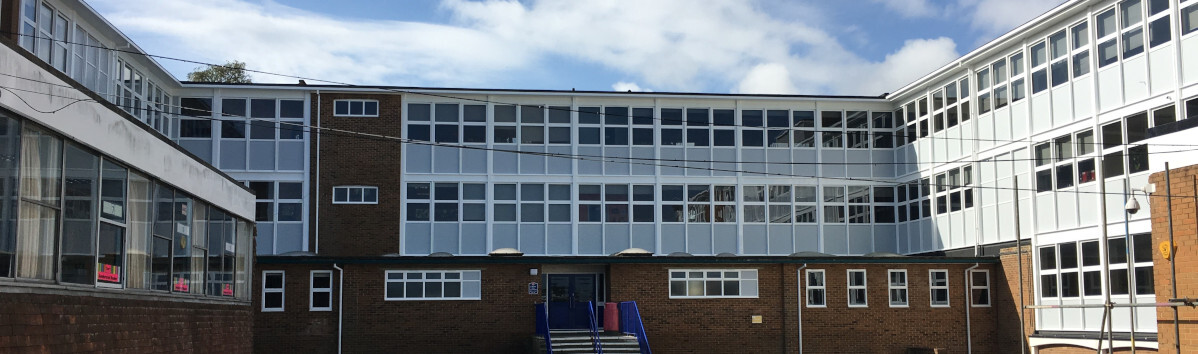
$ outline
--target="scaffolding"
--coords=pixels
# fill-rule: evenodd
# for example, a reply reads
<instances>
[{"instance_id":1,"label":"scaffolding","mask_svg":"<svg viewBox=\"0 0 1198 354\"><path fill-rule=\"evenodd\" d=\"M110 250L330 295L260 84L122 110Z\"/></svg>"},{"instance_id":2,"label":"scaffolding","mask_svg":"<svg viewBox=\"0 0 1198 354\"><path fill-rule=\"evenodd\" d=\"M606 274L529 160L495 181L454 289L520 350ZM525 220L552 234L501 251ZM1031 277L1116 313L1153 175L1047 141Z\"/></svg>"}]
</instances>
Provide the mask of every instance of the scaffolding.
<instances>
[{"instance_id":1,"label":"scaffolding","mask_svg":"<svg viewBox=\"0 0 1198 354\"><path fill-rule=\"evenodd\" d=\"M1140 303L1117 303L1111 300L1110 295L1111 290L1109 262L1103 262L1103 273L1106 280L1105 300L1103 304L1037 305L1024 305L1024 280L1022 238L1020 234L1019 213L1018 178L1015 183L1015 223L1018 267L1019 275L1020 306L1019 317L1021 327L1020 344L1021 354L1027 350L1024 311L1040 309L1082 309L1103 308L1103 316L1097 353L1101 354L1104 348L1101 342L1105 339L1107 343L1106 348L1108 352L1114 352L1113 319L1110 312L1116 308L1170 307L1173 311L1174 343L1175 353L1181 353L1180 342L1179 306L1195 307L1198 299L1179 298L1177 294L1175 255L1172 251L1168 257L1170 268L1172 292L1168 302ZM1171 183L1169 163L1165 162L1166 199L1168 222L1168 246L1171 251L1175 244L1174 240ZM1125 180L1124 194L1125 198L1125 232L1129 234L1128 225L1129 214L1138 211L1139 207L1131 193L1130 182ZM1108 242L1106 200L1101 201L1101 222L1102 228L1101 244L1104 250ZM1134 354L1136 350L1135 337L1135 325L1130 326L1130 351ZM1099 183L1099 194L1105 196L1105 183ZM1192 176L1194 188L1198 193L1198 176ZM1133 289L1132 278L1128 277L1128 288ZM1150 196L1153 190L1138 190ZM1129 255L1126 259L1130 270L1132 259ZM1132 314L1133 323L1135 318L1135 310Z\"/></svg>"}]
</instances>

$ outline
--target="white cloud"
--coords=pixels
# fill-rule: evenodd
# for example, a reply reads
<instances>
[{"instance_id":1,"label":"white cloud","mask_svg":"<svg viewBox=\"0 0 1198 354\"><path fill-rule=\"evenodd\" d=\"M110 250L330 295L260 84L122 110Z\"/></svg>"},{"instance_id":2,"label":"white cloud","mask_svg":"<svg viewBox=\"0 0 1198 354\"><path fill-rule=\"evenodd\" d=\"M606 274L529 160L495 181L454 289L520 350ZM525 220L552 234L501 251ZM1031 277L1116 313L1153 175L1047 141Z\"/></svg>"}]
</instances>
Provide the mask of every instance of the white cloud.
<instances>
[{"instance_id":1,"label":"white cloud","mask_svg":"<svg viewBox=\"0 0 1198 354\"><path fill-rule=\"evenodd\" d=\"M947 62L946 57L955 57L951 40L912 41L882 62L871 62L848 50L826 31L780 16L754 2L713 0L597 1L539 0L526 2L442 0L441 9L451 16L448 24L339 18L301 10L271 2L253 3L242 0L213 0L200 3L188 0L97 0L113 23L144 41L161 45L147 50L212 62L234 59L245 61L251 68L359 84L489 87L512 87L511 81L523 74L541 74L547 60L565 60L610 71L628 79L623 90L645 86L668 91L692 91L876 95L907 83L929 65ZM276 78L254 75L259 82L294 82L293 78ZM914 63L918 69L898 67ZM906 1L928 6L925 1Z\"/></svg>"},{"instance_id":2,"label":"white cloud","mask_svg":"<svg viewBox=\"0 0 1198 354\"><path fill-rule=\"evenodd\" d=\"M654 92L651 89L643 88L634 82L629 82L621 81L612 85L612 90L619 92Z\"/></svg>"},{"instance_id":3,"label":"white cloud","mask_svg":"<svg viewBox=\"0 0 1198 354\"><path fill-rule=\"evenodd\" d=\"M892 92L936 70L960 56L956 50L956 45L950 38L943 37L934 39L907 40L903 47L894 53L887 55L884 61L864 66L863 70L846 74L846 78L855 82L854 87L864 93L877 94Z\"/></svg>"},{"instance_id":4,"label":"white cloud","mask_svg":"<svg viewBox=\"0 0 1198 354\"><path fill-rule=\"evenodd\" d=\"M871 0L875 3L882 5L888 9L897 13L904 17L911 18L921 18L938 16L943 10L932 4L930 0Z\"/></svg>"},{"instance_id":5,"label":"white cloud","mask_svg":"<svg viewBox=\"0 0 1198 354\"><path fill-rule=\"evenodd\" d=\"M791 75L788 69L785 65L777 63L768 63L766 64L759 64L749 71L739 83L736 91L739 93L754 94L800 94L791 81Z\"/></svg>"},{"instance_id":6,"label":"white cloud","mask_svg":"<svg viewBox=\"0 0 1198 354\"><path fill-rule=\"evenodd\" d=\"M1067 0L960 0L959 5L967 13L971 20L970 24L974 29L982 32L985 41L992 39L1021 25L1065 2Z\"/></svg>"}]
</instances>

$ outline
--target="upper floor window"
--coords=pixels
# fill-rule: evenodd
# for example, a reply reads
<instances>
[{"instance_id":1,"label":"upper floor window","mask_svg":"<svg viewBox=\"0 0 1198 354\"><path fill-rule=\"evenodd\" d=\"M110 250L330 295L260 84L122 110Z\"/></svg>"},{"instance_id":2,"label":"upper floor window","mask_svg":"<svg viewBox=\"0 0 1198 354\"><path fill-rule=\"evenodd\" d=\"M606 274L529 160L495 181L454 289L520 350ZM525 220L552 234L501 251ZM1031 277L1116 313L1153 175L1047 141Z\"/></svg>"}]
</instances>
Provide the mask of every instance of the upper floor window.
<instances>
[{"instance_id":1,"label":"upper floor window","mask_svg":"<svg viewBox=\"0 0 1198 354\"><path fill-rule=\"evenodd\" d=\"M334 193L333 204L378 204L378 188L366 186L339 186L334 188Z\"/></svg>"},{"instance_id":2,"label":"upper floor window","mask_svg":"<svg viewBox=\"0 0 1198 354\"><path fill-rule=\"evenodd\" d=\"M334 100L334 116L355 117L378 117L378 100L366 100L356 99L354 100ZM424 116L424 120L428 120L427 110ZM408 120L416 120L417 116L412 116ZM408 113L415 115L415 112Z\"/></svg>"},{"instance_id":3,"label":"upper floor window","mask_svg":"<svg viewBox=\"0 0 1198 354\"><path fill-rule=\"evenodd\" d=\"M386 271L385 284L385 300L481 300L481 270L459 270L397 271Z\"/></svg>"},{"instance_id":4,"label":"upper floor window","mask_svg":"<svg viewBox=\"0 0 1198 354\"><path fill-rule=\"evenodd\" d=\"M691 269L674 269L669 271L670 298L674 299L697 298L756 298L758 294L758 275L755 269L738 270L720 269L701 270Z\"/></svg>"}]
</instances>

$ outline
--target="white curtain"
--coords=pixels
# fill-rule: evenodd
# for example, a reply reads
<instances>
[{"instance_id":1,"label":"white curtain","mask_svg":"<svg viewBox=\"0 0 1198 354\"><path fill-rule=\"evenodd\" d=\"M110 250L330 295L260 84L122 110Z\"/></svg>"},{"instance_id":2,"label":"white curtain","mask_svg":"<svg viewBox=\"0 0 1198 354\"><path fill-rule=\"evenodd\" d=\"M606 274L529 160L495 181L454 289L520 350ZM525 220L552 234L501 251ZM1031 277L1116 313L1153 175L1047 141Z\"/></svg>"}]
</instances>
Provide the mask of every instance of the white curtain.
<instances>
[{"instance_id":1,"label":"white curtain","mask_svg":"<svg viewBox=\"0 0 1198 354\"><path fill-rule=\"evenodd\" d=\"M126 287L137 289L146 289L149 285L147 281L149 276L147 266L149 262L149 233L151 225L151 190L152 184L148 178L130 170L129 180L128 209L128 225L126 273Z\"/></svg>"},{"instance_id":2,"label":"white curtain","mask_svg":"<svg viewBox=\"0 0 1198 354\"><path fill-rule=\"evenodd\" d=\"M22 141L21 175L21 196L29 201L21 202L20 219L18 227L18 276L23 278L52 279L55 259L55 240L58 224L58 210L60 195L62 158L61 143L57 138L43 134L37 130L25 129Z\"/></svg>"}]
</instances>

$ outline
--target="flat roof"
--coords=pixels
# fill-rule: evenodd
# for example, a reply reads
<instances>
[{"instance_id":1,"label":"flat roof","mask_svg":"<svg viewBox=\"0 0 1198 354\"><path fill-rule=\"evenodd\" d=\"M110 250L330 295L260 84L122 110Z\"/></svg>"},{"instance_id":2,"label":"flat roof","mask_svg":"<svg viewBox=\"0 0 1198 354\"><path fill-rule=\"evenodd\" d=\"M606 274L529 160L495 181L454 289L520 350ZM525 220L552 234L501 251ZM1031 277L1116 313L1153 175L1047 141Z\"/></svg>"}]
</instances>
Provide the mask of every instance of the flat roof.
<instances>
[{"instance_id":1,"label":"flat roof","mask_svg":"<svg viewBox=\"0 0 1198 354\"><path fill-rule=\"evenodd\" d=\"M259 88L294 89L314 90L323 89L361 91L372 91L400 93L409 93L415 91L439 91L469 93L477 92L482 93L555 94L613 95L644 96L691 96L745 98L760 98L825 99L870 100L886 101L886 96L820 95L759 94L713 93L689 92L665 92L573 90L521 89L427 87L376 85L302 84L264 83L216 83L183 81L184 88L227 87L236 87L241 86Z\"/></svg>"},{"instance_id":2,"label":"flat roof","mask_svg":"<svg viewBox=\"0 0 1198 354\"><path fill-rule=\"evenodd\" d=\"M871 257L863 256L794 257L786 256L736 256L730 257L708 256L521 256L393 256L341 257L298 255L257 256L256 264L371 264L392 265L415 264L528 264L532 263L553 264L743 264L968 264L981 263L992 264L1000 262L997 257L948 257L914 256Z\"/></svg>"}]
</instances>

